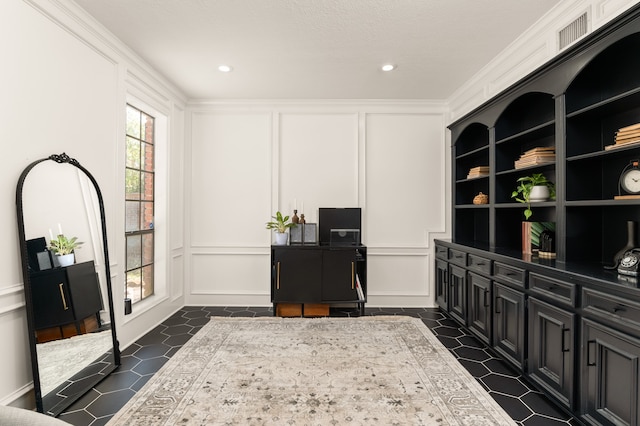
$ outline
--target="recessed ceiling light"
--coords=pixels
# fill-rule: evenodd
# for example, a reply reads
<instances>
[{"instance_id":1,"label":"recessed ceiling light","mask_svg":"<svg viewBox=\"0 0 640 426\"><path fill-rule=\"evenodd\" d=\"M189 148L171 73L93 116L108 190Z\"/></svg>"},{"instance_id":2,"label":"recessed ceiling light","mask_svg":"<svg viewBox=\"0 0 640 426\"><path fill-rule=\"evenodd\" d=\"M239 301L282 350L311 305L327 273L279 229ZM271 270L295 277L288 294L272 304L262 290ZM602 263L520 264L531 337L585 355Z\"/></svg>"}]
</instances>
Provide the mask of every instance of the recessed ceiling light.
<instances>
[{"instance_id":1,"label":"recessed ceiling light","mask_svg":"<svg viewBox=\"0 0 640 426\"><path fill-rule=\"evenodd\" d=\"M386 72L394 70L396 67L395 65L391 64L384 64L381 69Z\"/></svg>"},{"instance_id":2,"label":"recessed ceiling light","mask_svg":"<svg viewBox=\"0 0 640 426\"><path fill-rule=\"evenodd\" d=\"M228 72L232 71L233 68L231 66L227 65L220 65L218 68L219 71L222 72Z\"/></svg>"}]
</instances>

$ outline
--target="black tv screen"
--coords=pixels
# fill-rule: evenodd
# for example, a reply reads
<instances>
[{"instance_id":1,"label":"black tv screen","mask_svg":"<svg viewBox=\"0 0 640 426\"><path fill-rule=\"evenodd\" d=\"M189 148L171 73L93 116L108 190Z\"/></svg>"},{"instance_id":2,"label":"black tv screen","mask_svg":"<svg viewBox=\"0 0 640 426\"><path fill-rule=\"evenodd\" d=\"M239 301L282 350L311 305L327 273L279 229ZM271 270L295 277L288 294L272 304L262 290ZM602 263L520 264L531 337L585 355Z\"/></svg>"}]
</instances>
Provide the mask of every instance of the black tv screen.
<instances>
[{"instance_id":1,"label":"black tv screen","mask_svg":"<svg viewBox=\"0 0 640 426\"><path fill-rule=\"evenodd\" d=\"M319 208L319 214L318 218L319 224L319 243L322 245L329 245L331 229L354 229L361 230L361 208Z\"/></svg>"}]
</instances>

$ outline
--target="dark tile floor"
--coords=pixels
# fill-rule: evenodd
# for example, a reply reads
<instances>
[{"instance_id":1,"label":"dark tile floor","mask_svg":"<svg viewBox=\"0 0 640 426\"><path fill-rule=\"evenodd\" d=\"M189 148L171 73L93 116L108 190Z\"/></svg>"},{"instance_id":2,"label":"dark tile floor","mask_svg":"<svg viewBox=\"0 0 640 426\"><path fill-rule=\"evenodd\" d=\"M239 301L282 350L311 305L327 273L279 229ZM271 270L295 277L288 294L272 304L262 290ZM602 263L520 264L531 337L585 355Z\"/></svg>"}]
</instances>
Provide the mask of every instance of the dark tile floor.
<instances>
[{"instance_id":1,"label":"dark tile floor","mask_svg":"<svg viewBox=\"0 0 640 426\"><path fill-rule=\"evenodd\" d=\"M208 321L210 316L239 316L244 317L273 316L272 308L216 307L184 307L122 352L122 366L60 415L62 420L77 426L103 426L153 375L186 342ZM455 322L437 309L407 308L366 308L366 315L406 315L420 318L518 424L524 426L579 425L577 421L553 405L545 396L528 385L524 378L495 356L479 341L457 326ZM352 311L332 310L332 316L350 316Z\"/></svg>"}]
</instances>

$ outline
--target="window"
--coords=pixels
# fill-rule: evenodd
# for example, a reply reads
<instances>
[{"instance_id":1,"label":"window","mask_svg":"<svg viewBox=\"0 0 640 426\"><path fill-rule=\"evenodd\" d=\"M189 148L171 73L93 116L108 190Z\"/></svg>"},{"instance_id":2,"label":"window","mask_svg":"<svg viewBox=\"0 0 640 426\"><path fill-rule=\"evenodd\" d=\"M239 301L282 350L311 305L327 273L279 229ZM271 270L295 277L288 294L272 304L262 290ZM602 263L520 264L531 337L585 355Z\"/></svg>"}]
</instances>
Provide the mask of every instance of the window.
<instances>
[{"instance_id":1,"label":"window","mask_svg":"<svg viewBox=\"0 0 640 426\"><path fill-rule=\"evenodd\" d=\"M155 118L132 106L127 104L126 117L126 159L125 182L125 206L126 270L125 291L126 297L131 299L134 304L154 294L154 242L155 238L154 225L154 209L155 175L154 169L155 153L154 145L155 133Z\"/></svg>"}]
</instances>

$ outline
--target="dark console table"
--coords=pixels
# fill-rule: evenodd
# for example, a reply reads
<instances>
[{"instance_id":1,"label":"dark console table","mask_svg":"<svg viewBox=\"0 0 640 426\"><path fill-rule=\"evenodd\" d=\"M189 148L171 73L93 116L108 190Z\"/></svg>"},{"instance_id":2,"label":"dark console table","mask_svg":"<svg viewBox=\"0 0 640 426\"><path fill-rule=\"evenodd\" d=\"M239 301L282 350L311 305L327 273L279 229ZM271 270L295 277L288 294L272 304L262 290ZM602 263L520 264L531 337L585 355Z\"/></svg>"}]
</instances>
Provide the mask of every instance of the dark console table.
<instances>
[{"instance_id":1,"label":"dark console table","mask_svg":"<svg viewBox=\"0 0 640 426\"><path fill-rule=\"evenodd\" d=\"M302 245L280 246L273 245L271 249L271 262L272 266L271 285L271 300L274 306L274 313L278 313L278 304L322 304L355 303L361 315L363 315L367 292L366 251L366 246L361 245L336 247L327 245ZM362 291L361 295L358 291L358 283Z\"/></svg>"},{"instance_id":2,"label":"dark console table","mask_svg":"<svg viewBox=\"0 0 640 426\"><path fill-rule=\"evenodd\" d=\"M58 267L46 270L32 272L30 276L34 308L35 326L37 337L39 343L68 337L93 331L100 327L99 313L103 308L101 293L93 260L64 267Z\"/></svg>"}]
</instances>

